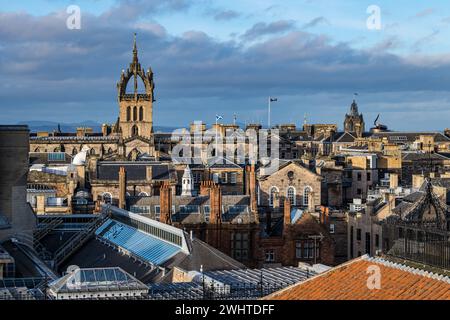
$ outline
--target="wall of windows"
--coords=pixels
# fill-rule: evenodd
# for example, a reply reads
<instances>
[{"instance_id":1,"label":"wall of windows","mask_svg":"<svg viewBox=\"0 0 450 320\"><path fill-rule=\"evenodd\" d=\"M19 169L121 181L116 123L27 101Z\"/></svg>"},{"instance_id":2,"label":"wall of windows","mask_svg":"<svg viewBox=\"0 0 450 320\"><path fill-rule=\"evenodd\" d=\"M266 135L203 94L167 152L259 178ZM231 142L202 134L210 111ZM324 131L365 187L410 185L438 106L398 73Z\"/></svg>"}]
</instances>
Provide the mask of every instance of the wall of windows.
<instances>
[{"instance_id":1,"label":"wall of windows","mask_svg":"<svg viewBox=\"0 0 450 320\"><path fill-rule=\"evenodd\" d=\"M306 240L302 240L296 241L296 248L295 246L296 254L296 258L299 259L312 259L316 258L316 259L320 258L320 244L317 240L316 243L313 239L310 239Z\"/></svg>"},{"instance_id":2,"label":"wall of windows","mask_svg":"<svg viewBox=\"0 0 450 320\"><path fill-rule=\"evenodd\" d=\"M247 233L233 233L231 239L231 249L232 257L237 260L239 261L243 261L248 260L249 256L249 234Z\"/></svg>"},{"instance_id":3,"label":"wall of windows","mask_svg":"<svg viewBox=\"0 0 450 320\"><path fill-rule=\"evenodd\" d=\"M140 214L144 214L149 215L151 212L151 207L149 206L140 206L132 205L134 206L130 206L130 211L133 213Z\"/></svg>"},{"instance_id":4,"label":"wall of windows","mask_svg":"<svg viewBox=\"0 0 450 320\"><path fill-rule=\"evenodd\" d=\"M65 161L65 153L63 152L51 152L47 155L48 157L48 161Z\"/></svg>"}]
</instances>

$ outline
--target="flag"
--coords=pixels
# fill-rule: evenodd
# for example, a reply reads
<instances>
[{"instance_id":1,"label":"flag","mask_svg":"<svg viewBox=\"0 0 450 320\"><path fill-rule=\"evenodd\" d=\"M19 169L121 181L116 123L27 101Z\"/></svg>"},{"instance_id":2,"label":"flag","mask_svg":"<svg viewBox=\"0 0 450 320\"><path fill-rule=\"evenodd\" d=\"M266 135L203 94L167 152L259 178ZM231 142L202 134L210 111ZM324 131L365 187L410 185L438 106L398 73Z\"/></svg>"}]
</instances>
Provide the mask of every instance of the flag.
<instances>
[{"instance_id":1,"label":"flag","mask_svg":"<svg viewBox=\"0 0 450 320\"><path fill-rule=\"evenodd\" d=\"M222 116L218 115L216 115L216 121L222 120L224 118Z\"/></svg>"},{"instance_id":2,"label":"flag","mask_svg":"<svg viewBox=\"0 0 450 320\"><path fill-rule=\"evenodd\" d=\"M277 98L270 98L270 102L277 102Z\"/></svg>"}]
</instances>

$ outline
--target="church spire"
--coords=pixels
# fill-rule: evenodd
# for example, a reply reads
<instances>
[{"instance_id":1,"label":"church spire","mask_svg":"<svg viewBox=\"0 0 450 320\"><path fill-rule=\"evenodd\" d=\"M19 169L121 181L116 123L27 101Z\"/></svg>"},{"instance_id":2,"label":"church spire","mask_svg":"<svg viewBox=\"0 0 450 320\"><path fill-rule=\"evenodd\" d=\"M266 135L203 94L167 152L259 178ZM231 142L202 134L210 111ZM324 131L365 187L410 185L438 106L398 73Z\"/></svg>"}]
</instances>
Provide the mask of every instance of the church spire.
<instances>
[{"instance_id":1,"label":"church spire","mask_svg":"<svg viewBox=\"0 0 450 320\"><path fill-rule=\"evenodd\" d=\"M136 63L138 62L137 43L136 45L136 33L134 33L134 37L133 50L133 62Z\"/></svg>"}]
</instances>

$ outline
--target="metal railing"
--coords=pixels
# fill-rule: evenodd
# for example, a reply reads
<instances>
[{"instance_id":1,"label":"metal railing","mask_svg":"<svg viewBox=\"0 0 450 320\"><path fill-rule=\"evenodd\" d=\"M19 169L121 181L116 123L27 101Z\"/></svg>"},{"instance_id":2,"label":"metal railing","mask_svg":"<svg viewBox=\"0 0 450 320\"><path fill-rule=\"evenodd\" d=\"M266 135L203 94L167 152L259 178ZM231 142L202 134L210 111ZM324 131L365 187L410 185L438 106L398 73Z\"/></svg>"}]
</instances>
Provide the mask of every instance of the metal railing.
<instances>
[{"instance_id":1,"label":"metal railing","mask_svg":"<svg viewBox=\"0 0 450 320\"><path fill-rule=\"evenodd\" d=\"M38 228L34 233L34 237L35 241L39 241L47 235L62 223L63 221L62 219L58 219L48 218L38 224Z\"/></svg>"},{"instance_id":2,"label":"metal railing","mask_svg":"<svg viewBox=\"0 0 450 320\"><path fill-rule=\"evenodd\" d=\"M64 246L54 253L54 266L57 268L63 262L73 253L85 243L92 236L95 231L108 217L107 215L103 214L97 219L90 223L86 229L80 232L75 234L72 238L70 238Z\"/></svg>"},{"instance_id":3,"label":"metal railing","mask_svg":"<svg viewBox=\"0 0 450 320\"><path fill-rule=\"evenodd\" d=\"M427 228L417 226L413 226L405 224L390 225L395 228L393 242L386 254L395 257L421 263L435 267L450 270L450 232L443 230L427 230Z\"/></svg>"}]
</instances>

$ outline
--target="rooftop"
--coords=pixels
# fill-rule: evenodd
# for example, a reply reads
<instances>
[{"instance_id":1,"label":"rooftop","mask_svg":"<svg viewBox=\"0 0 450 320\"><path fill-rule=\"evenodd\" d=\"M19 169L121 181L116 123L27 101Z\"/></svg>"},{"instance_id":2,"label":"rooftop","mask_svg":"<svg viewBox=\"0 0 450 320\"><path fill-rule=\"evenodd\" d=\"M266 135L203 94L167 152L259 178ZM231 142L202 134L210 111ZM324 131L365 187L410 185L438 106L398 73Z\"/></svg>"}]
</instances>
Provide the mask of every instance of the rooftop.
<instances>
[{"instance_id":1,"label":"rooftop","mask_svg":"<svg viewBox=\"0 0 450 320\"><path fill-rule=\"evenodd\" d=\"M264 298L270 300L392 300L450 300L450 278L399 263L395 263L380 257L372 258L366 255L343 264L310 279L277 292ZM380 270L380 288L369 289L370 277L374 272L370 270Z\"/></svg>"},{"instance_id":2,"label":"rooftop","mask_svg":"<svg viewBox=\"0 0 450 320\"><path fill-rule=\"evenodd\" d=\"M77 269L50 283L49 288L52 292L57 293L87 292L96 291L103 291L138 290L146 290L149 288L138 280L120 268L116 267L111 268L95 268Z\"/></svg>"}]
</instances>

